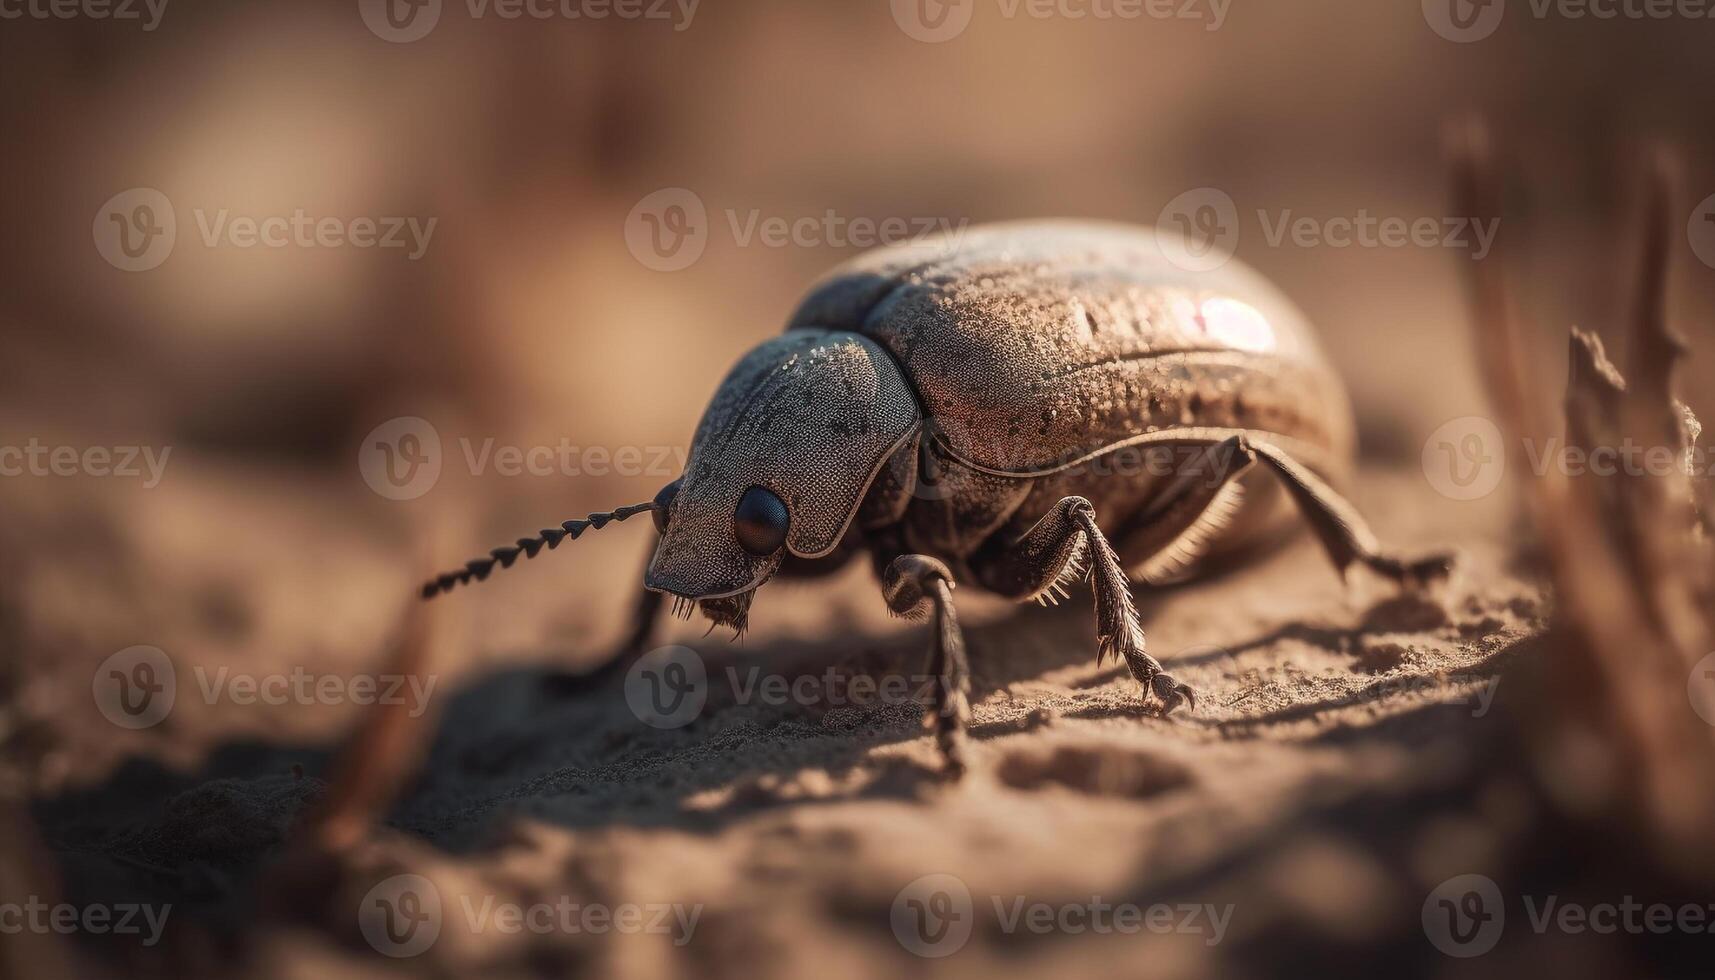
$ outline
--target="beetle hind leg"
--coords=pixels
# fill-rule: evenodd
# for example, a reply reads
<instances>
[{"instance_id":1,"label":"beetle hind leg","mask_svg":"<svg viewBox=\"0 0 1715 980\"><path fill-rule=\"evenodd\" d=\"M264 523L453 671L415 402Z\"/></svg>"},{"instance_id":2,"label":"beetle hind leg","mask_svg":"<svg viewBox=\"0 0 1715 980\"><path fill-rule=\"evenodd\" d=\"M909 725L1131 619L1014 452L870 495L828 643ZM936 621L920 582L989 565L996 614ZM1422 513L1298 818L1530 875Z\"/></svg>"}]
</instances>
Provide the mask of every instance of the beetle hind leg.
<instances>
[{"instance_id":1,"label":"beetle hind leg","mask_svg":"<svg viewBox=\"0 0 1715 980\"><path fill-rule=\"evenodd\" d=\"M1161 700L1165 714L1186 702L1195 707L1194 689L1172 678L1145 649L1145 640L1122 563L1098 525L1093 505L1084 497L1064 497L1028 531L1015 541L981 549L969 562L982 586L1008 598L1027 599L1042 594L1086 563L1095 601L1098 637L1098 664L1111 656L1124 660L1134 677Z\"/></svg>"},{"instance_id":2,"label":"beetle hind leg","mask_svg":"<svg viewBox=\"0 0 1715 980\"><path fill-rule=\"evenodd\" d=\"M1417 559L1406 559L1382 550L1375 536L1354 506L1313 473L1276 446L1260 443L1246 443L1258 458L1271 469L1288 491L1300 512L1342 575L1356 562L1401 585L1418 586L1447 577L1453 565L1453 554L1441 552Z\"/></svg>"},{"instance_id":3,"label":"beetle hind leg","mask_svg":"<svg viewBox=\"0 0 1715 980\"><path fill-rule=\"evenodd\" d=\"M1142 556L1134 574L1153 585L1172 582L1186 572L1229 521L1243 500L1243 485L1237 481L1259 462L1283 485L1340 573L1358 563L1401 585L1420 585L1443 577L1451 570L1452 554L1440 553L1413 560L1384 551L1357 509L1320 478L1276 446L1235 435L1217 443L1210 443L1178 469L1175 479L1121 536L1122 547L1127 555Z\"/></svg>"}]
</instances>

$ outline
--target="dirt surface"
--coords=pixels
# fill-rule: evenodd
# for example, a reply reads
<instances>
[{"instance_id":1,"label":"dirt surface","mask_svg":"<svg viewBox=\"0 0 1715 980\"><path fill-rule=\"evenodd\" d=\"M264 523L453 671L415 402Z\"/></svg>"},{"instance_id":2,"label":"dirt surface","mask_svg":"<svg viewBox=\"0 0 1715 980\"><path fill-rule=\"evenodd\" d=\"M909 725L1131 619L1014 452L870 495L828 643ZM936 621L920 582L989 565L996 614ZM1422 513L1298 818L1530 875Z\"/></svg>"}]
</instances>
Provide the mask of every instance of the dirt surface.
<instances>
[{"instance_id":1,"label":"dirt surface","mask_svg":"<svg viewBox=\"0 0 1715 980\"><path fill-rule=\"evenodd\" d=\"M201 469L137 512L116 513L72 484L32 500L27 539L5 550L32 572L13 583L7 621L27 652L13 742L40 776L34 810L70 900L172 904L160 944L89 943L89 954L151 973L241 961L257 977L401 968L432 976L443 969L865 975L892 970L1021 975L1086 967L1191 976L1267 970L1282 935L1318 949L1439 961L1419 921L1424 896L1443 879L1473 869L1508 831L1508 799L1460 800L1465 816L1420 813L1421 802L1463 785L1496 729L1512 663L1529 658L1547 612L1540 591L1509 569L1503 496L1457 504L1436 495L1414 467L1366 471L1355 497L1385 539L1409 550L1452 545L1462 558L1454 578L1426 598L1356 574L1344 585L1307 535L1249 565L1193 585L1139 595L1152 651L1200 693L1198 711L1159 718L1121 666L1097 667L1087 592L1058 608L1016 607L961 589L974 672L972 772L946 782L917 701L925 628L888 619L866 568L823 584L771 586L756 601L753 631L738 645L678 622L665 639L689 645L708 676L706 705L680 728L645 725L622 683L571 691L547 675L588 661L618 630L631 575L591 569L634 569L644 534L616 527L455 598L421 695L428 759L381 829L343 860L335 880L304 886L281 855L295 820L322 794L331 750L363 709L347 704L239 704L232 677L378 671L401 606L361 598L409 591L410 553L343 485L280 492L270 474ZM167 651L177 672L177 702L163 723L131 733L104 721L89 693L104 657L139 641ZM440 900L439 935L425 951L392 965L370 951L359 912L398 873L424 876ZM677 907L664 932L507 931L485 909L560 903ZM943 888L954 875L970 904L944 907L972 930L913 955L911 899ZM1098 931L1104 913L1073 912L1043 932L1012 918L1026 906L1086 908L1093 902L1158 910L1154 926Z\"/></svg>"}]
</instances>

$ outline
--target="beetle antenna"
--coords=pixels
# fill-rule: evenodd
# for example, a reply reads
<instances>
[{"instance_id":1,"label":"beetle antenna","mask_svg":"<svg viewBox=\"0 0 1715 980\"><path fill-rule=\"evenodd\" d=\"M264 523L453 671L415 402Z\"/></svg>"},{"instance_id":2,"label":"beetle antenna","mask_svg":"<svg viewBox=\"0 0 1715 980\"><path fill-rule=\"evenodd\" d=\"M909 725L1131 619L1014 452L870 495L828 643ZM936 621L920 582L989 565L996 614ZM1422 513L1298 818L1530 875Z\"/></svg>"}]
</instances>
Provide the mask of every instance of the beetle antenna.
<instances>
[{"instance_id":1,"label":"beetle antenna","mask_svg":"<svg viewBox=\"0 0 1715 980\"><path fill-rule=\"evenodd\" d=\"M599 529L611 522L621 522L637 514L655 510L658 504L649 502L619 508L609 512L591 513L586 518L564 521L560 527L543 529L535 538L519 538L515 544L492 549L488 556L467 561L463 568L440 575L421 586L421 597L426 600L452 590L455 586L486 579L498 563L501 568L509 568L522 553L526 558L534 558L545 544L550 551L568 536L574 540L591 527Z\"/></svg>"}]
</instances>

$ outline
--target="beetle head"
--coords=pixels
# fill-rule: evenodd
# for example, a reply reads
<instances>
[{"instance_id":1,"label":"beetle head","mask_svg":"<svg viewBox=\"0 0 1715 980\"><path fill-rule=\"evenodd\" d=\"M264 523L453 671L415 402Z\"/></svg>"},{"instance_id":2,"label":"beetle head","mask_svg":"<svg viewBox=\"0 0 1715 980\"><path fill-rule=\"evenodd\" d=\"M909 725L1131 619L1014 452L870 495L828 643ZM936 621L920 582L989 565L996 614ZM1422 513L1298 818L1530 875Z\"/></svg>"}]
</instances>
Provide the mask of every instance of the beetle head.
<instances>
[{"instance_id":1,"label":"beetle head","mask_svg":"<svg viewBox=\"0 0 1715 980\"><path fill-rule=\"evenodd\" d=\"M697 603L713 622L743 630L752 593L775 573L786 554L812 559L831 553L847 529L879 468L920 423L917 403L896 362L874 342L857 334L798 328L758 346L743 357L722 382L697 429L684 475L659 494L655 516L663 535L646 573L646 587Z\"/></svg>"},{"instance_id":2,"label":"beetle head","mask_svg":"<svg viewBox=\"0 0 1715 980\"><path fill-rule=\"evenodd\" d=\"M920 424L917 403L897 364L874 342L855 334L797 328L752 350L728 373L699 424L685 474L661 490L653 501L569 521L497 549L424 583L422 597L432 598L541 553L585 532L650 511L662 536L646 572L646 587L675 596L677 613L698 606L714 622L743 632L753 591L772 576L787 553L812 560L834 551L879 470Z\"/></svg>"}]
</instances>

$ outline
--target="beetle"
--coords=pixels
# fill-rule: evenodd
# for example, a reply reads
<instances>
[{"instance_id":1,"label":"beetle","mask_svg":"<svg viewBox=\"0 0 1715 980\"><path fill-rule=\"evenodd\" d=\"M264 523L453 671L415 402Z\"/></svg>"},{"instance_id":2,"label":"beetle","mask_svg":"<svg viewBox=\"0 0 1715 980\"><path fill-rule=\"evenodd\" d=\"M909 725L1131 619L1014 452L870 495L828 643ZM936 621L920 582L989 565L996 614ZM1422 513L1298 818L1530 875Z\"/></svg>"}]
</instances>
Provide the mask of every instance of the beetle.
<instances>
[{"instance_id":1,"label":"beetle","mask_svg":"<svg viewBox=\"0 0 1715 980\"><path fill-rule=\"evenodd\" d=\"M1342 574L1357 563L1407 587L1445 576L1451 564L1447 553L1409 561L1382 550L1356 510L1336 490L1354 467L1355 425L1344 389L1299 310L1257 274L1233 258L1197 272L1174 262L1153 229L1094 222L1015 222L967 228L924 244L879 248L838 267L802 300L783 333L747 352L719 385L696 431L684 472L650 502L565 522L427 582L429 598L595 527L650 511L659 533L624 649L634 657L645 645L665 599L742 634L755 592L773 577L826 575L866 551L874 562L887 607L897 615L933 619L930 673L940 681L930 716L950 769L960 769L970 670L952 599L955 584L972 584L1009 599L1052 601L1086 578L1094 594L1098 664L1117 657L1167 714L1196 695L1148 653L1129 583L1169 584L1278 535L1290 499Z\"/></svg>"}]
</instances>

